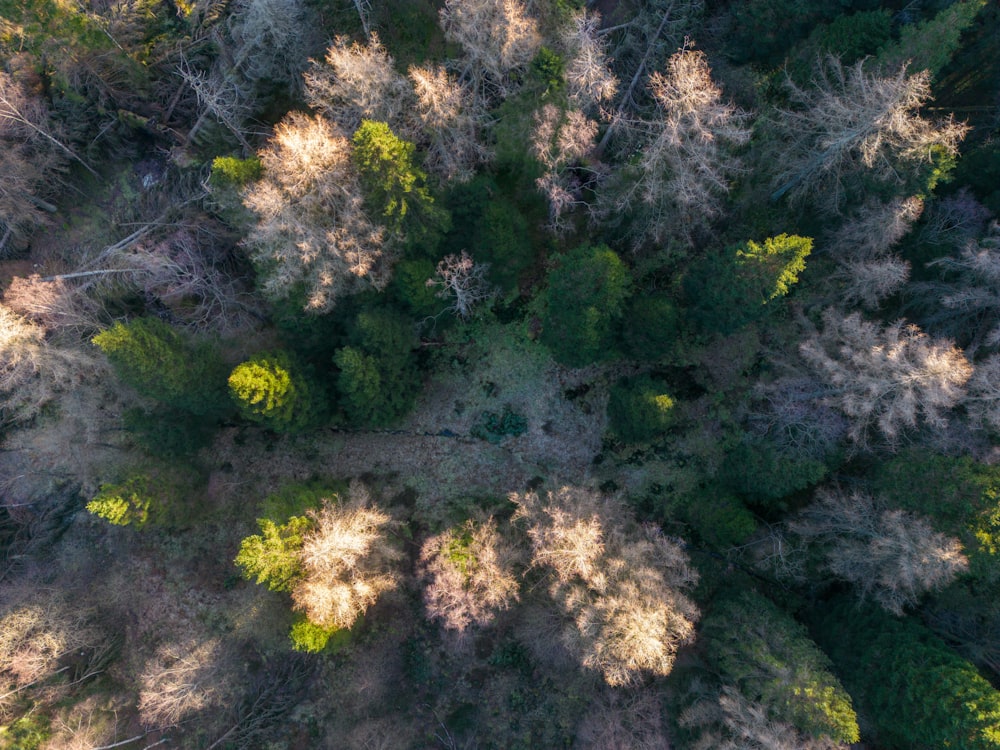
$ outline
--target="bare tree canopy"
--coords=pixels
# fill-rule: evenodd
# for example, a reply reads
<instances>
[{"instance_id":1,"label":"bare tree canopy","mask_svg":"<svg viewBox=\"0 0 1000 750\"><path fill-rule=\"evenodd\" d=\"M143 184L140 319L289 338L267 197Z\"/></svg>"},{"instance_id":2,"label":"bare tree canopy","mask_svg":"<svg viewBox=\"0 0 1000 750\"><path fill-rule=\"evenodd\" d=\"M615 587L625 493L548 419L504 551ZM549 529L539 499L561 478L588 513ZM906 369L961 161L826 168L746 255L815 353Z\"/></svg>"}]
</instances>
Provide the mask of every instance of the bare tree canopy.
<instances>
[{"instance_id":1,"label":"bare tree canopy","mask_svg":"<svg viewBox=\"0 0 1000 750\"><path fill-rule=\"evenodd\" d=\"M935 122L921 117L919 110L930 98L930 75L925 71L908 76L905 65L895 71L869 72L861 62L845 68L837 57L830 56L821 63L810 87L804 89L789 78L785 83L794 107L777 111L774 124L779 139L775 142L774 161L779 167L772 199L776 200L787 194L797 201L813 196L822 209L837 212L841 208L852 179L863 173L880 182L901 187L931 165L935 157L944 154L954 156L969 127L950 119Z\"/></svg>"},{"instance_id":2,"label":"bare tree canopy","mask_svg":"<svg viewBox=\"0 0 1000 750\"><path fill-rule=\"evenodd\" d=\"M265 176L246 193L245 204L258 216L258 222L244 242L263 277L262 289L267 296L279 300L303 290L306 309L313 311L330 310L338 298L368 286L383 287L389 278L389 259L383 251L383 230L371 222L365 212L358 177L350 157L350 142L339 129L321 117L292 112L277 126L271 144L260 154Z\"/></svg>"},{"instance_id":3,"label":"bare tree canopy","mask_svg":"<svg viewBox=\"0 0 1000 750\"><path fill-rule=\"evenodd\" d=\"M659 244L676 237L684 244L691 243L694 232L721 212L722 198L729 190L731 180L742 170L741 161L733 150L749 141L750 132L746 125L749 115L735 106L724 102L721 89L713 82L705 54L694 49L681 49L668 60L666 74L654 73L648 81L656 106L656 117L651 120L637 120L629 123L631 135L641 143L637 167L624 169L617 179L609 181L604 211L611 215L636 211L635 244L640 245L648 241Z\"/></svg>"},{"instance_id":4,"label":"bare tree canopy","mask_svg":"<svg viewBox=\"0 0 1000 750\"><path fill-rule=\"evenodd\" d=\"M564 487L543 497L535 493L510 495L518 508L515 518L524 521L530 541L532 565L551 574L550 593L564 610L568 620L562 633L562 644L578 657L585 667L599 671L610 686L634 683L643 671L661 675L670 673L678 647L692 640L699 610L684 592L698 579L681 547L653 526L640 526L631 520L622 503L582 488Z\"/></svg>"},{"instance_id":5,"label":"bare tree canopy","mask_svg":"<svg viewBox=\"0 0 1000 750\"><path fill-rule=\"evenodd\" d=\"M800 345L800 353L825 381L828 389L826 399L853 421L848 434L859 446L865 446L877 435L891 444L898 443L905 429L914 428L921 422L937 427L945 425L947 412L961 401L973 368L964 355L950 341L934 341L914 325L900 321L885 327L864 320L858 312L845 316L831 309L824 312L824 330Z\"/></svg>"},{"instance_id":6,"label":"bare tree canopy","mask_svg":"<svg viewBox=\"0 0 1000 750\"><path fill-rule=\"evenodd\" d=\"M823 546L828 571L834 575L855 584L861 598L872 598L893 614L902 615L905 608L915 605L923 594L943 588L968 569L968 561L958 540L935 531L927 520L905 511L886 508L874 497L864 492L837 488L819 490L816 500L789 524L795 533Z\"/></svg>"}]
</instances>

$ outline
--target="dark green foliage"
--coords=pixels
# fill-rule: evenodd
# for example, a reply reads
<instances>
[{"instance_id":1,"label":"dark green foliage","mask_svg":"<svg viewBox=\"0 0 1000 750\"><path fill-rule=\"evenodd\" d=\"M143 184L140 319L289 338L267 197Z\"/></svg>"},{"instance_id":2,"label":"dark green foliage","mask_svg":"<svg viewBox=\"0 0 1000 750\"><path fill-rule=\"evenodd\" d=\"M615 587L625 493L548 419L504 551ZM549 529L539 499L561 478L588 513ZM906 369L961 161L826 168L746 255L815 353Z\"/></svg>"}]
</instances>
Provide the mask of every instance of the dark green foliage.
<instances>
[{"instance_id":1,"label":"dark green foliage","mask_svg":"<svg viewBox=\"0 0 1000 750\"><path fill-rule=\"evenodd\" d=\"M954 174L956 182L971 187L980 201L996 215L1000 215L1000 139L993 139L977 146L964 154L958 164Z\"/></svg>"},{"instance_id":2,"label":"dark green foliage","mask_svg":"<svg viewBox=\"0 0 1000 750\"><path fill-rule=\"evenodd\" d=\"M95 336L92 340L107 356L121 379L141 394L154 399L169 407L203 417L220 417L231 410L225 391L226 366L210 346L193 344L163 321L153 318L141 318L125 323L119 323Z\"/></svg>"},{"instance_id":3,"label":"dark green foliage","mask_svg":"<svg viewBox=\"0 0 1000 750\"><path fill-rule=\"evenodd\" d=\"M565 85L564 73L565 67L565 62L561 56L547 47L542 46L531 64L530 73L532 80L542 92L542 97L561 91Z\"/></svg>"},{"instance_id":4,"label":"dark green foliage","mask_svg":"<svg viewBox=\"0 0 1000 750\"><path fill-rule=\"evenodd\" d=\"M695 318L705 331L728 334L753 321L761 319L771 308L767 306L787 294L805 267L805 259L811 251L812 242L810 238L781 234L760 244L751 240L720 253L711 254L695 265L684 281L684 289Z\"/></svg>"},{"instance_id":5,"label":"dark green foliage","mask_svg":"<svg viewBox=\"0 0 1000 750\"><path fill-rule=\"evenodd\" d=\"M608 406L609 429L616 438L627 443L642 442L656 438L672 426L675 420L675 401L666 392L665 384L647 375L623 380L616 384L611 390Z\"/></svg>"},{"instance_id":6,"label":"dark green foliage","mask_svg":"<svg viewBox=\"0 0 1000 750\"><path fill-rule=\"evenodd\" d=\"M734 4L732 12L734 23L729 47L730 53L737 62L755 62L771 67L779 65L787 52L796 42L805 37L816 23L832 20L847 10L870 10L879 6L877 0L743 0Z\"/></svg>"},{"instance_id":7,"label":"dark green foliage","mask_svg":"<svg viewBox=\"0 0 1000 750\"><path fill-rule=\"evenodd\" d=\"M432 261L425 259L403 260L395 266L390 289L394 297L402 303L410 313L419 318L431 316L441 311L447 304L436 296L436 290L425 283L436 275L436 267Z\"/></svg>"},{"instance_id":8,"label":"dark green foliage","mask_svg":"<svg viewBox=\"0 0 1000 750\"><path fill-rule=\"evenodd\" d=\"M826 736L840 743L853 743L859 740L859 729L850 697L830 670L831 662L809 637L806 628L763 596L751 591L744 591L715 603L702 623L701 632L706 656L725 681L736 685L742 694L752 701L762 703L775 719L792 724L800 730L816 737Z\"/></svg>"},{"instance_id":9,"label":"dark green foliage","mask_svg":"<svg viewBox=\"0 0 1000 750\"><path fill-rule=\"evenodd\" d=\"M836 54L844 65L850 65L867 56L873 55L891 39L892 14L884 9L839 16L830 23L817 26L792 57L788 66L788 73L800 84L808 84L818 57L829 54Z\"/></svg>"},{"instance_id":10,"label":"dark green foliage","mask_svg":"<svg viewBox=\"0 0 1000 750\"><path fill-rule=\"evenodd\" d=\"M337 385L341 400L340 404L349 420L357 424L370 425L378 425L392 423L397 415L391 403L393 385L389 382L383 383L377 359L353 347L344 347L334 355L333 362L339 370Z\"/></svg>"},{"instance_id":11,"label":"dark green foliage","mask_svg":"<svg viewBox=\"0 0 1000 750\"><path fill-rule=\"evenodd\" d=\"M958 50L962 33L972 25L980 11L986 6L988 0L958 0L932 18L919 23L906 25L901 29L899 41L885 47L874 62L891 70L907 62L911 71L929 70L933 78L947 65Z\"/></svg>"},{"instance_id":12,"label":"dark green foliage","mask_svg":"<svg viewBox=\"0 0 1000 750\"><path fill-rule=\"evenodd\" d=\"M545 308L541 340L552 352L556 360L563 364L578 367L610 358L614 352L614 325L622 314L630 283L628 270L616 254L605 246L581 246L561 257L557 265L548 275L548 285L542 296Z\"/></svg>"},{"instance_id":13,"label":"dark green foliage","mask_svg":"<svg viewBox=\"0 0 1000 750\"><path fill-rule=\"evenodd\" d=\"M456 187L449 194L448 203L453 219L453 228L447 237L444 247L446 253L459 254L464 248L478 261L490 263L490 279L506 293L517 291L520 276L534 262L534 254L527 220L517 206L509 200L492 178L481 176Z\"/></svg>"},{"instance_id":14,"label":"dark green foliage","mask_svg":"<svg viewBox=\"0 0 1000 750\"><path fill-rule=\"evenodd\" d=\"M193 455L210 443L213 435L213 426L203 419L189 413L161 408L150 412L139 408L131 408L124 413L124 426L132 435L140 446L152 456L170 459Z\"/></svg>"},{"instance_id":15,"label":"dark green foliage","mask_svg":"<svg viewBox=\"0 0 1000 750\"><path fill-rule=\"evenodd\" d=\"M420 387L420 374L415 365L414 350L417 342L412 323L403 316L387 309L377 309L358 313L349 338L351 345L338 350L334 357L334 363L339 370L337 385L341 398L341 406L350 421L358 425L384 426L395 422L411 408Z\"/></svg>"},{"instance_id":16,"label":"dark green foliage","mask_svg":"<svg viewBox=\"0 0 1000 750\"><path fill-rule=\"evenodd\" d=\"M728 453L722 472L723 479L732 490L754 504L774 508L783 508L781 500L794 493L816 484L826 476L827 468L823 462L813 458L800 458L787 455L764 442L758 440L742 442Z\"/></svg>"},{"instance_id":17,"label":"dark green foliage","mask_svg":"<svg viewBox=\"0 0 1000 750\"><path fill-rule=\"evenodd\" d=\"M748 539L757 528L757 523L752 513L736 498L710 488L691 499L683 510L684 519L692 528L694 534L712 548L722 550L739 545Z\"/></svg>"},{"instance_id":18,"label":"dark green foliage","mask_svg":"<svg viewBox=\"0 0 1000 750\"><path fill-rule=\"evenodd\" d=\"M657 361L669 355L679 335L679 318L677 310L670 297L663 293L636 293L630 300L625 313L622 318L622 337L627 355L636 359L646 361Z\"/></svg>"},{"instance_id":19,"label":"dark green foliage","mask_svg":"<svg viewBox=\"0 0 1000 750\"><path fill-rule=\"evenodd\" d=\"M828 606L816 628L817 639L825 648L862 714L872 726L880 746L902 750L994 750L1000 747L1000 694L978 673L973 665L959 657L942 641L921 625L909 618L897 619L876 606L857 605L846 599L840 599Z\"/></svg>"},{"instance_id":20,"label":"dark green foliage","mask_svg":"<svg viewBox=\"0 0 1000 750\"><path fill-rule=\"evenodd\" d=\"M501 414L487 411L483 412L479 421L471 430L472 436L495 444L499 443L507 436L516 437L527 431L527 420L522 416L514 412L507 405Z\"/></svg>"},{"instance_id":21,"label":"dark green foliage","mask_svg":"<svg viewBox=\"0 0 1000 750\"><path fill-rule=\"evenodd\" d=\"M234 368L228 379L230 394L243 417L277 432L297 432L319 423L324 414L324 410L320 391L284 351L258 354Z\"/></svg>"}]
</instances>

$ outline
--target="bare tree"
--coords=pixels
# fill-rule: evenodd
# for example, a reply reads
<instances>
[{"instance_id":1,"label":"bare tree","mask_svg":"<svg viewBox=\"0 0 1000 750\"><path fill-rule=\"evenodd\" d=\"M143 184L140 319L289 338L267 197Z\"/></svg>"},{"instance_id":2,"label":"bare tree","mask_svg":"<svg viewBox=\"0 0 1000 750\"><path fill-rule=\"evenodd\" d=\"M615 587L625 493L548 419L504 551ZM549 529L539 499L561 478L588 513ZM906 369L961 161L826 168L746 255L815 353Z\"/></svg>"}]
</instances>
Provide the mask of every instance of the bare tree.
<instances>
[{"instance_id":1,"label":"bare tree","mask_svg":"<svg viewBox=\"0 0 1000 750\"><path fill-rule=\"evenodd\" d=\"M801 354L828 386L826 401L841 410L852 422L848 435L860 446L866 446L876 431L891 445L898 441L904 429L916 427L921 420L932 427L944 425L947 411L960 402L973 369L961 351L947 341L934 341L914 325L899 321L884 328L864 320L858 312L845 317L831 309L824 312L824 330L800 345Z\"/></svg>"},{"instance_id":2,"label":"bare tree","mask_svg":"<svg viewBox=\"0 0 1000 750\"><path fill-rule=\"evenodd\" d=\"M295 609L303 612L310 622L321 627L342 629L350 628L383 593L396 587L398 578L395 568L403 554L388 540L387 533L396 525L391 516L373 504L367 491L359 485L353 485L345 501L326 502L320 509L309 514L314 526L304 535L301 552L302 576L291 591Z\"/></svg>"},{"instance_id":3,"label":"bare tree","mask_svg":"<svg viewBox=\"0 0 1000 750\"><path fill-rule=\"evenodd\" d=\"M670 747L656 694L650 690L642 687L630 690L603 688L589 706L577 731L574 745L585 750L666 750Z\"/></svg>"},{"instance_id":4,"label":"bare tree","mask_svg":"<svg viewBox=\"0 0 1000 750\"><path fill-rule=\"evenodd\" d=\"M48 200L57 174L66 167L65 151L54 138L47 137L48 113L41 99L32 96L7 73L0 72L0 179L0 259L23 246L32 232L46 221L46 215L57 210Z\"/></svg>"},{"instance_id":5,"label":"bare tree","mask_svg":"<svg viewBox=\"0 0 1000 750\"><path fill-rule=\"evenodd\" d=\"M177 73L188 86L195 92L202 112L188 133L187 140L190 144L194 140L210 117L218 121L237 139L247 155L254 151L247 139L244 124L250 112L250 101L233 75L216 71L209 73L193 70L185 59L177 69Z\"/></svg>"},{"instance_id":6,"label":"bare tree","mask_svg":"<svg viewBox=\"0 0 1000 750\"><path fill-rule=\"evenodd\" d=\"M910 263L897 256L891 255L887 257L867 260L849 260L842 263L835 277L844 281L843 298L846 303L851 304L857 303L869 309L876 309L883 300L901 290L909 279L910 273Z\"/></svg>"},{"instance_id":7,"label":"bare tree","mask_svg":"<svg viewBox=\"0 0 1000 750\"><path fill-rule=\"evenodd\" d=\"M976 199L967 187L962 187L956 194L944 197L931 203L926 219L919 231L919 239L923 242L941 245L949 244L960 247L983 234L991 215L989 210Z\"/></svg>"},{"instance_id":8,"label":"bare tree","mask_svg":"<svg viewBox=\"0 0 1000 750\"><path fill-rule=\"evenodd\" d=\"M140 720L145 727L158 729L177 725L184 720L211 709L220 710L236 698L236 686L221 678L228 670L219 668L218 661L230 656L217 639L201 640L193 637L187 640L167 643L159 647L147 661L139 678L140 686L138 708Z\"/></svg>"},{"instance_id":9,"label":"bare tree","mask_svg":"<svg viewBox=\"0 0 1000 750\"><path fill-rule=\"evenodd\" d=\"M884 257L907 234L915 221L920 217L923 210L923 200L916 196L904 199L897 198L885 203L872 199L867 201L836 229L822 244L822 250L829 253L838 260L843 259L865 260Z\"/></svg>"},{"instance_id":10,"label":"bare tree","mask_svg":"<svg viewBox=\"0 0 1000 750\"><path fill-rule=\"evenodd\" d=\"M772 159L780 168L772 198L776 200L787 194L798 201L809 196L818 198L820 207L835 213L840 209L851 180L863 173L879 182L902 186L929 163L936 152L954 155L969 127L950 119L934 122L920 116L919 109L930 99L930 78L927 71L907 76L905 65L894 72L868 72L862 62L845 69L837 57L829 56L818 68L811 87L803 89L788 77L785 84L796 108L777 111L775 124L778 137Z\"/></svg>"},{"instance_id":11,"label":"bare tree","mask_svg":"<svg viewBox=\"0 0 1000 750\"><path fill-rule=\"evenodd\" d=\"M913 284L910 289L914 295L916 307L922 312L921 319L930 327L968 342L968 351L973 354L983 348L994 349L1000 346L1000 225L994 224L989 234L975 242L970 242L956 255L948 255L930 262L928 266L940 271L942 278L938 280Z\"/></svg>"},{"instance_id":12,"label":"bare tree","mask_svg":"<svg viewBox=\"0 0 1000 750\"><path fill-rule=\"evenodd\" d=\"M476 306L494 297L497 292L496 287L488 281L489 264L475 262L464 249L460 256L448 255L438 263L435 277L427 281L427 287L440 287L437 296L451 301L448 309L464 319L469 317Z\"/></svg>"},{"instance_id":13,"label":"bare tree","mask_svg":"<svg viewBox=\"0 0 1000 750\"><path fill-rule=\"evenodd\" d=\"M455 63L461 71L461 78L471 83L473 91L486 102L505 99L516 87L516 73L524 71L539 49L542 41L535 22L528 14L526 7L518 0L446 0L440 11L440 24L448 40L461 45L465 53L465 58Z\"/></svg>"},{"instance_id":14,"label":"bare tree","mask_svg":"<svg viewBox=\"0 0 1000 750\"><path fill-rule=\"evenodd\" d=\"M666 74L655 73L650 77L649 86L657 107L655 119L629 121L630 133L642 143L636 168L626 168L617 180L608 181L609 193L604 199L605 214L616 215L629 211L639 211L636 246L648 241L661 244L672 236L691 243L695 231L721 212L722 198L728 191L730 180L741 171L741 161L732 150L749 140L750 132L746 125L748 114L722 100L722 91L713 83L704 53L683 48L669 59Z\"/></svg>"},{"instance_id":15,"label":"bare tree","mask_svg":"<svg viewBox=\"0 0 1000 750\"><path fill-rule=\"evenodd\" d=\"M265 176L246 193L245 204L258 215L258 223L244 242L262 275L264 293L271 298L286 298L301 285L306 289L306 309L313 311L330 310L339 297L371 285L381 289L389 279L391 260L383 250L383 229L372 223L366 215L357 174L350 158L350 142L338 128L322 118L292 112L277 126L270 146L260 154Z\"/></svg>"},{"instance_id":16,"label":"bare tree","mask_svg":"<svg viewBox=\"0 0 1000 750\"><path fill-rule=\"evenodd\" d=\"M906 607L915 605L923 594L943 588L969 567L959 540L934 531L927 520L905 511L886 508L879 500L863 491L827 488L817 492L816 500L788 525L792 531L807 539L820 544L824 550L827 568L836 576L855 584L862 599L871 597L887 610L901 616Z\"/></svg>"},{"instance_id":17,"label":"bare tree","mask_svg":"<svg viewBox=\"0 0 1000 750\"><path fill-rule=\"evenodd\" d=\"M283 83L294 91L300 90L301 74L307 65L307 58L318 36L316 20L304 0L238 0L225 22L230 43L223 46L225 62L230 70L238 71L242 78L251 82L270 81Z\"/></svg>"},{"instance_id":18,"label":"bare tree","mask_svg":"<svg viewBox=\"0 0 1000 750\"><path fill-rule=\"evenodd\" d=\"M561 642L585 667L600 672L609 685L618 686L634 682L643 671L661 675L670 673L677 649L692 639L699 612L683 592L697 580L681 547L652 526L637 526L621 503L582 488L565 487L542 498L534 493L510 496L518 508L514 518L525 523L531 546L532 565L550 573L550 593L569 618L561 632Z\"/></svg>"},{"instance_id":19,"label":"bare tree","mask_svg":"<svg viewBox=\"0 0 1000 750\"><path fill-rule=\"evenodd\" d=\"M1000 354L994 354L983 361L976 364L971 378L969 382L968 394L964 402L965 407L974 425L1000 432Z\"/></svg>"},{"instance_id":20,"label":"bare tree","mask_svg":"<svg viewBox=\"0 0 1000 750\"><path fill-rule=\"evenodd\" d=\"M14 312L41 326L50 334L68 333L82 338L99 330L106 322L101 306L70 280L59 278L46 279L36 274L25 278L13 277L3 296L3 302Z\"/></svg>"},{"instance_id":21,"label":"bare tree","mask_svg":"<svg viewBox=\"0 0 1000 750\"><path fill-rule=\"evenodd\" d=\"M471 178L478 166L489 161L493 153L480 141L480 132L484 125L485 113L468 87L462 85L441 66L412 67L408 71L416 99L416 105L413 112L415 121L409 124L413 139L426 149L425 168L447 180L465 181Z\"/></svg>"},{"instance_id":22,"label":"bare tree","mask_svg":"<svg viewBox=\"0 0 1000 750\"><path fill-rule=\"evenodd\" d=\"M0 71L0 123L8 123L31 132L36 136L48 142L51 146L60 151L67 157L77 162L95 177L100 177L95 169L53 131L49 124L46 110L36 98L29 97L21 86L15 82L9 74Z\"/></svg>"},{"instance_id":23,"label":"bare tree","mask_svg":"<svg viewBox=\"0 0 1000 750\"><path fill-rule=\"evenodd\" d=\"M559 234L573 228L568 214L576 207L590 205L584 198L584 191L594 189L607 171L593 159L595 138L598 130L597 122L588 118L579 110L564 111L552 104L547 104L534 115L535 127L531 142L532 153L546 170L535 182L549 203L549 229Z\"/></svg>"},{"instance_id":24,"label":"bare tree","mask_svg":"<svg viewBox=\"0 0 1000 750\"><path fill-rule=\"evenodd\" d=\"M621 131L621 126L639 114L650 110L652 104L645 95L649 71L657 68L686 41L704 8L704 0L645 0L635 3L626 1L618 3L612 19L622 18L623 22L598 30L598 36L609 39L608 48L614 62L613 68L622 82L629 81L619 91L616 108L608 115L610 122L598 146L598 153L603 155L608 146ZM627 152L631 150L631 138L625 137L621 150Z\"/></svg>"},{"instance_id":25,"label":"bare tree","mask_svg":"<svg viewBox=\"0 0 1000 750\"><path fill-rule=\"evenodd\" d=\"M584 111L589 111L606 105L613 99L618 88L618 80L611 70L606 47L606 38L597 35L601 16L582 12L575 15L563 38L563 42L569 52L565 72L570 102Z\"/></svg>"},{"instance_id":26,"label":"bare tree","mask_svg":"<svg viewBox=\"0 0 1000 750\"><path fill-rule=\"evenodd\" d=\"M364 119L387 122L394 132L408 132L402 127L414 105L414 95L405 77L396 71L394 61L379 40L377 33L372 32L367 44L351 43L344 37L337 37L328 49L323 63L314 62L305 75L305 96L310 106L336 123L348 134L354 133Z\"/></svg>"},{"instance_id":27,"label":"bare tree","mask_svg":"<svg viewBox=\"0 0 1000 750\"><path fill-rule=\"evenodd\" d=\"M496 520L491 518L483 522L468 521L460 527L451 529L427 539L422 548L421 566L427 582L424 589L424 600L429 618L440 620L445 628L463 633L472 625L483 626L492 621L498 611L506 609L519 598L520 583L513 570L521 561L521 550L500 535Z\"/></svg>"},{"instance_id":28,"label":"bare tree","mask_svg":"<svg viewBox=\"0 0 1000 750\"><path fill-rule=\"evenodd\" d=\"M103 370L92 358L78 351L54 346L46 338L44 329L15 313L5 305L0 304L0 422L24 422L33 418L65 388L70 387L96 370Z\"/></svg>"}]
</instances>

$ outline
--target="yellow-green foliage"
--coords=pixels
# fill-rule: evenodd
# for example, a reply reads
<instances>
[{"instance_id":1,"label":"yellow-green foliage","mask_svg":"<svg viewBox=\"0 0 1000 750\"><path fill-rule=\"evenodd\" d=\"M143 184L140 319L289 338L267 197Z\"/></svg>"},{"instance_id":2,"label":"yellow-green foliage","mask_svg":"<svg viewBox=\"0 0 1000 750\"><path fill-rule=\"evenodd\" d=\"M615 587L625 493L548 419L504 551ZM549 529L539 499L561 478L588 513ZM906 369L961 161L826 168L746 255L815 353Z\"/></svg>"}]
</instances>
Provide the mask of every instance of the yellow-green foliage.
<instances>
[{"instance_id":1,"label":"yellow-green foliage","mask_svg":"<svg viewBox=\"0 0 1000 750\"><path fill-rule=\"evenodd\" d=\"M303 543L303 535L312 528L313 522L307 517L297 516L280 525L269 519L257 519L261 534L248 537L243 540L235 560L236 565L242 569L244 577L267 585L272 591L290 591L302 574L302 563L299 556Z\"/></svg>"},{"instance_id":2,"label":"yellow-green foliage","mask_svg":"<svg viewBox=\"0 0 1000 750\"><path fill-rule=\"evenodd\" d=\"M262 166L260 160L255 157L241 159L234 157L220 156L214 158L212 164L212 179L223 183L227 183L238 187L260 178L262 174Z\"/></svg>"},{"instance_id":3,"label":"yellow-green foliage","mask_svg":"<svg viewBox=\"0 0 1000 750\"><path fill-rule=\"evenodd\" d=\"M87 510L114 525L124 526L133 525L141 528L149 519L150 507L154 499L150 491L151 481L147 475L136 475L119 485L107 484L102 485L99 494L87 504Z\"/></svg>"},{"instance_id":4,"label":"yellow-green foliage","mask_svg":"<svg viewBox=\"0 0 1000 750\"><path fill-rule=\"evenodd\" d=\"M287 432L303 428L318 416L318 405L315 401L309 382L299 373L295 372L294 367L287 356L279 352L259 355L236 366L227 380L231 396L244 417L262 424L276 431Z\"/></svg>"},{"instance_id":5,"label":"yellow-green foliage","mask_svg":"<svg viewBox=\"0 0 1000 750\"><path fill-rule=\"evenodd\" d=\"M761 302L765 303L787 294L791 286L798 281L798 276L805 268L805 258L811 253L813 239L794 235L781 234L775 237L767 238L762 245L750 239L736 251L737 265L761 298Z\"/></svg>"}]
</instances>

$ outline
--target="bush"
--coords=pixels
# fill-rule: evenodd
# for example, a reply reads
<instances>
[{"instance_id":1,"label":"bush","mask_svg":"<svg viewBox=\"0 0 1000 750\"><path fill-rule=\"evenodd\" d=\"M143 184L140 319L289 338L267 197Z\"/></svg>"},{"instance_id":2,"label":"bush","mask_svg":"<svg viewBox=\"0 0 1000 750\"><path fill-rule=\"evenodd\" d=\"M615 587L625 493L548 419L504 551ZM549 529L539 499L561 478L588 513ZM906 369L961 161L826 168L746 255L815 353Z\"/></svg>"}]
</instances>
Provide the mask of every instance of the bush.
<instances>
[{"instance_id":1,"label":"bush","mask_svg":"<svg viewBox=\"0 0 1000 750\"><path fill-rule=\"evenodd\" d=\"M610 358L614 351L614 326L622 314L630 283L628 271L618 256L606 246L591 247L583 245L559 259L559 265L549 273L547 290L541 295L545 309L541 339L560 363L575 367L579 367Z\"/></svg>"},{"instance_id":2,"label":"bush","mask_svg":"<svg viewBox=\"0 0 1000 750\"><path fill-rule=\"evenodd\" d=\"M303 617L297 620L292 626L290 636L294 650L312 653L322 652L330 643L332 636L343 631L336 628L326 628L313 624Z\"/></svg>"},{"instance_id":3,"label":"bush","mask_svg":"<svg viewBox=\"0 0 1000 750\"><path fill-rule=\"evenodd\" d=\"M472 429L470 435L497 445L507 436L517 437L527 431L527 420L522 416L514 412L507 406L501 414L487 411L483 412L479 421Z\"/></svg>"},{"instance_id":4,"label":"bush","mask_svg":"<svg viewBox=\"0 0 1000 750\"><path fill-rule=\"evenodd\" d=\"M614 436L626 443L640 442L652 439L660 435L674 424L675 417L674 410L675 402L665 391L663 383L648 376L642 376L637 378L621 380L611 391L608 407L609 427Z\"/></svg>"},{"instance_id":5,"label":"bush","mask_svg":"<svg viewBox=\"0 0 1000 750\"><path fill-rule=\"evenodd\" d=\"M436 266L432 261L425 259L404 260L395 266L390 288L394 297L412 314L419 319L438 314L446 305L436 295L436 290L426 283L436 275Z\"/></svg>"},{"instance_id":6,"label":"bush","mask_svg":"<svg viewBox=\"0 0 1000 750\"><path fill-rule=\"evenodd\" d=\"M236 187L241 187L261 177L263 172L262 165L259 159L255 157L241 159L234 157L220 156L214 158L212 164L211 181Z\"/></svg>"},{"instance_id":7,"label":"bush","mask_svg":"<svg viewBox=\"0 0 1000 750\"><path fill-rule=\"evenodd\" d=\"M736 498L709 490L691 499L684 510L685 519L698 537L711 547L722 550L736 546L747 540L757 528L757 523L752 513Z\"/></svg>"}]
</instances>

